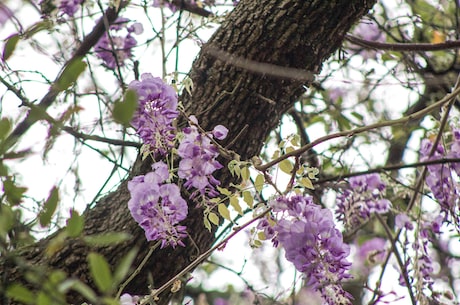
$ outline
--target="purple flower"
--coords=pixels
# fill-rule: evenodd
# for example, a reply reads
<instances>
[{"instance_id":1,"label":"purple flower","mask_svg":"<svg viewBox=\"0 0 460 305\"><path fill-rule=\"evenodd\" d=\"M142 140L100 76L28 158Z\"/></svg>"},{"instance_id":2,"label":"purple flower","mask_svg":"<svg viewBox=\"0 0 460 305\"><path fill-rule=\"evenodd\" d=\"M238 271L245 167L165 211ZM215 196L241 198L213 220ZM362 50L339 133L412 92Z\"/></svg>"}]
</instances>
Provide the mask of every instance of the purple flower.
<instances>
[{"instance_id":1,"label":"purple flower","mask_svg":"<svg viewBox=\"0 0 460 305\"><path fill-rule=\"evenodd\" d=\"M382 198L385 190L385 185L381 180L379 174L370 174L368 175L357 176L349 179L349 188L345 189L342 193L337 196L337 210L336 208L337 219L341 221L345 224L346 230L360 225L368 220L373 213L382 214L387 213L391 207L391 203L386 199Z\"/></svg>"},{"instance_id":2,"label":"purple flower","mask_svg":"<svg viewBox=\"0 0 460 305\"><path fill-rule=\"evenodd\" d=\"M208 134L204 135L199 132L197 127L193 125L182 130L184 136L179 145L178 150L178 154L182 159L179 164L178 176L186 181L183 185L188 189L195 188L197 191L192 194L192 198L196 196L198 192L202 195L208 198L216 197L219 193L214 188L221 183L212 176L213 172L223 167L216 159L219 154L217 147L211 143L212 134ZM192 116L190 119L194 124L197 124L196 118ZM221 129L219 136L223 139L224 134Z\"/></svg>"},{"instance_id":3,"label":"purple flower","mask_svg":"<svg viewBox=\"0 0 460 305\"><path fill-rule=\"evenodd\" d=\"M172 12L176 12L177 11L177 7L168 1L166 0L153 0L152 6L155 7L160 7L164 6L169 8Z\"/></svg>"},{"instance_id":4,"label":"purple flower","mask_svg":"<svg viewBox=\"0 0 460 305\"><path fill-rule=\"evenodd\" d=\"M176 184L164 183L169 177L166 164L162 162L158 162L152 165L153 171L143 176L134 177L128 184L128 188L131 194L131 198L128 203L128 207L134 220L144 229L147 240L158 240L162 242L161 247L169 245L173 247L177 245L185 246L181 240L186 236L186 227L178 225L179 222L185 219L188 213L188 207L186 202L181 196L180 189Z\"/></svg>"},{"instance_id":5,"label":"purple flower","mask_svg":"<svg viewBox=\"0 0 460 305\"><path fill-rule=\"evenodd\" d=\"M358 249L357 254L359 262L365 262L367 266L371 266L384 262L387 252L386 248L385 250L386 241L385 239L376 237L368 240L363 243Z\"/></svg>"},{"instance_id":6,"label":"purple flower","mask_svg":"<svg viewBox=\"0 0 460 305\"><path fill-rule=\"evenodd\" d=\"M2 25L4 24L14 15L12 11L4 4L0 3L0 25Z\"/></svg>"},{"instance_id":7,"label":"purple flower","mask_svg":"<svg viewBox=\"0 0 460 305\"><path fill-rule=\"evenodd\" d=\"M154 77L150 74L141 74L141 81L134 81L129 84L128 89L134 90L137 94L138 98L138 108L133 118L131 123L144 143L155 156L160 155L165 155L169 149L174 146L175 134L175 129L173 126L173 121L179 114L177 108L178 104L177 95L174 89L170 86L164 83L162 79Z\"/></svg>"},{"instance_id":8,"label":"purple flower","mask_svg":"<svg viewBox=\"0 0 460 305\"><path fill-rule=\"evenodd\" d=\"M453 141L450 148L450 152L447 155L448 158L460 158L460 130L456 129L454 130L453 131ZM460 176L460 163L451 163L451 168L455 171L458 176Z\"/></svg>"},{"instance_id":9,"label":"purple flower","mask_svg":"<svg viewBox=\"0 0 460 305\"><path fill-rule=\"evenodd\" d=\"M404 228L408 230L413 230L414 228L414 226L407 214L401 213L395 216L395 226L400 229L402 229Z\"/></svg>"},{"instance_id":10,"label":"purple flower","mask_svg":"<svg viewBox=\"0 0 460 305\"><path fill-rule=\"evenodd\" d=\"M378 25L373 21L360 22L354 29L353 35L366 40L374 42L378 42L382 43L386 41L386 35L380 30ZM362 49L356 50L352 49L352 51L358 51L361 55L365 61L366 60L376 57L377 51L368 49Z\"/></svg>"},{"instance_id":11,"label":"purple flower","mask_svg":"<svg viewBox=\"0 0 460 305\"><path fill-rule=\"evenodd\" d=\"M226 138L228 133L228 129L222 125L218 125L216 126L215 126L212 132L213 135L216 139L221 140L225 139Z\"/></svg>"},{"instance_id":12,"label":"purple flower","mask_svg":"<svg viewBox=\"0 0 460 305\"><path fill-rule=\"evenodd\" d=\"M451 217L459 228L460 222L459 200L460 192L452 177L452 170L457 171L458 167L458 164L451 165L442 163L427 166L428 172L425 181L435 198L441 206L441 210ZM420 156L420 161L435 160L440 159L444 157L445 151L443 147L439 144L430 157L431 150L433 149L433 143L427 139L423 139L421 143ZM451 151L447 155L451 157L457 157L458 153L458 141L460 141L460 135L458 131L454 131L454 141L451 147Z\"/></svg>"},{"instance_id":13,"label":"purple flower","mask_svg":"<svg viewBox=\"0 0 460 305\"><path fill-rule=\"evenodd\" d=\"M128 25L129 19L120 17L110 27L110 37L106 32L96 44L94 48L96 53L96 56L103 60L105 66L110 69L114 69L118 66L124 66L126 60L132 57L132 49L137 43L136 39L134 38L132 34L139 34L143 32L143 26L139 23L135 23L129 26ZM119 32L126 28L127 34L123 35Z\"/></svg>"},{"instance_id":14,"label":"purple flower","mask_svg":"<svg viewBox=\"0 0 460 305\"><path fill-rule=\"evenodd\" d=\"M293 263L297 270L303 272L308 280L308 284L312 286L315 290L320 291L323 298L328 304L351 304L350 300L351 296L342 289L338 282L351 277L348 273L351 264L347 260L350 250L349 246L343 242L342 234L335 226L332 213L328 209L324 209L314 203L310 197L296 195L291 197L279 197L269 202L279 219L274 228L279 242L285 250L286 259Z\"/></svg>"},{"instance_id":15,"label":"purple flower","mask_svg":"<svg viewBox=\"0 0 460 305\"><path fill-rule=\"evenodd\" d=\"M136 305L140 299L138 296L131 296L130 294L126 293L124 293L124 294L120 296L120 304L123 305Z\"/></svg>"},{"instance_id":16,"label":"purple flower","mask_svg":"<svg viewBox=\"0 0 460 305\"><path fill-rule=\"evenodd\" d=\"M79 7L83 2L85 0L61 0L59 4L58 9L64 14L69 15L67 16L73 17L79 8Z\"/></svg>"}]
</instances>

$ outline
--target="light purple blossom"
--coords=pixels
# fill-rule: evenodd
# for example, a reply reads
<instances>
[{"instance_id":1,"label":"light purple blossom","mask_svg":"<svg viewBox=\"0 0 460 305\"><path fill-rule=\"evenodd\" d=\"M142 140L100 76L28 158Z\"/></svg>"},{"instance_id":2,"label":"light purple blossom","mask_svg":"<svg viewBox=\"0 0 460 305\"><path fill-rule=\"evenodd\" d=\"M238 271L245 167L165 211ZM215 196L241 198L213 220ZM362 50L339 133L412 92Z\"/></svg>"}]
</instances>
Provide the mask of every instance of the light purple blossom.
<instances>
[{"instance_id":1,"label":"light purple blossom","mask_svg":"<svg viewBox=\"0 0 460 305\"><path fill-rule=\"evenodd\" d=\"M76 12L78 11L79 7L83 2L85 0L60 0L59 3L58 9L64 14L69 15L67 16L73 17Z\"/></svg>"},{"instance_id":2,"label":"light purple blossom","mask_svg":"<svg viewBox=\"0 0 460 305\"><path fill-rule=\"evenodd\" d=\"M106 33L99 39L94 48L97 56L103 61L105 66L110 69L114 69L118 66L124 66L127 59L129 59L133 56L132 52L132 48L136 46L137 42L133 35L134 34L138 35L144 31L141 23L135 23L128 26L129 19L120 17L109 27L110 36ZM126 29L127 34L122 35L121 31Z\"/></svg>"},{"instance_id":3,"label":"light purple blossom","mask_svg":"<svg viewBox=\"0 0 460 305\"><path fill-rule=\"evenodd\" d=\"M427 165L428 171L425 181L432 193L434 197L440 205L441 211L452 217L458 228L460 225L460 217L459 200L460 192L452 177L452 170L457 171L458 169L458 164L451 164L440 163L440 164ZM446 154L444 148L439 144L430 157L430 153L433 148L433 143L427 139L423 139L421 143L420 156L421 161L435 160L443 158ZM454 142L452 143L451 150L447 155L455 158L459 153L457 150L459 146L460 136L457 131L454 131Z\"/></svg>"},{"instance_id":4,"label":"light purple blossom","mask_svg":"<svg viewBox=\"0 0 460 305\"><path fill-rule=\"evenodd\" d=\"M343 240L342 234L335 226L331 211L314 204L310 197L295 195L290 197L281 196L269 202L278 219L274 229L277 239L284 249L286 259L293 263L297 270L304 273L310 285L316 290L320 292L327 304L350 304L351 295L344 291L339 282L350 277L348 271L351 265L347 258L350 252L350 247Z\"/></svg>"},{"instance_id":5,"label":"light purple blossom","mask_svg":"<svg viewBox=\"0 0 460 305\"><path fill-rule=\"evenodd\" d=\"M12 11L4 4L0 3L0 25L2 25L4 24L14 15Z\"/></svg>"},{"instance_id":6,"label":"light purple blossom","mask_svg":"<svg viewBox=\"0 0 460 305\"><path fill-rule=\"evenodd\" d=\"M386 240L382 238L375 237L364 242L362 245L358 246L357 254L359 262L364 262L368 266L373 266L380 263L384 262L387 252L385 248Z\"/></svg>"},{"instance_id":7,"label":"light purple blossom","mask_svg":"<svg viewBox=\"0 0 460 305\"><path fill-rule=\"evenodd\" d=\"M349 188L344 189L342 193L337 196L337 207L336 211L337 219L341 221L345 224L346 229L353 228L362 224L368 220L373 213L382 214L386 213L391 209L391 204L387 199L383 198L385 188L385 184L381 180L379 174L370 174L368 175L357 176L349 179Z\"/></svg>"},{"instance_id":8,"label":"light purple blossom","mask_svg":"<svg viewBox=\"0 0 460 305\"><path fill-rule=\"evenodd\" d=\"M128 207L132 216L137 223L144 229L147 240L160 240L162 248L168 245L174 246L179 245L184 246L182 240L186 235L186 227L177 224L181 221L185 219L188 213L188 208L187 203L181 196L179 187L175 184L169 183L165 183L169 177L168 169L166 164L162 162L158 162L152 165L153 171L143 176L135 176L128 184L128 188L131 194L131 198L128 203Z\"/></svg>"},{"instance_id":9,"label":"light purple blossom","mask_svg":"<svg viewBox=\"0 0 460 305\"><path fill-rule=\"evenodd\" d=\"M213 135L216 139L221 140L225 139L227 137L228 133L228 129L222 125L218 125L216 126L215 126L212 132Z\"/></svg>"},{"instance_id":10,"label":"light purple blossom","mask_svg":"<svg viewBox=\"0 0 460 305\"><path fill-rule=\"evenodd\" d=\"M120 296L120 305L137 305L140 299L138 296L132 296L129 294L128 293L124 293L124 294Z\"/></svg>"},{"instance_id":11,"label":"light purple blossom","mask_svg":"<svg viewBox=\"0 0 460 305\"><path fill-rule=\"evenodd\" d=\"M129 84L128 89L134 90L137 94L138 98L138 109L134 115L131 123L144 143L155 156L160 155L164 155L174 146L175 134L175 129L173 126L173 122L179 114L177 109L178 103L177 95L174 89L170 86L164 83L162 79L155 77L147 73L141 75L141 81L134 81Z\"/></svg>"},{"instance_id":12,"label":"light purple blossom","mask_svg":"<svg viewBox=\"0 0 460 305\"><path fill-rule=\"evenodd\" d=\"M214 187L221 183L211 175L216 171L223 167L216 159L219 155L218 148L211 143L212 133L204 135L199 132L197 127L193 125L198 123L195 117L191 115L190 120L194 123L190 126L183 129L183 138L180 143L178 149L178 154L182 159L179 164L178 176L186 181L183 185L188 189L195 188L197 191L192 194L191 198L193 198L199 193L203 196L210 198L216 197L219 194ZM221 138L225 134L221 133Z\"/></svg>"},{"instance_id":13,"label":"light purple blossom","mask_svg":"<svg viewBox=\"0 0 460 305\"><path fill-rule=\"evenodd\" d=\"M414 226L407 214L403 213L399 213L395 218L395 226L400 229L402 229L404 228L408 230L413 230L414 228Z\"/></svg>"},{"instance_id":14,"label":"light purple blossom","mask_svg":"<svg viewBox=\"0 0 460 305\"><path fill-rule=\"evenodd\" d=\"M352 34L362 39L374 42L378 42L382 43L386 41L386 36L384 32L382 32L378 25L373 21L365 21L358 24L354 29ZM356 47L354 45L352 51L359 51L364 60L369 60L367 59L375 58L377 54L377 50L365 49L355 49Z\"/></svg>"},{"instance_id":15,"label":"light purple blossom","mask_svg":"<svg viewBox=\"0 0 460 305\"><path fill-rule=\"evenodd\" d=\"M177 7L171 3L167 0L153 0L152 6L155 7L160 7L164 6L168 8L173 12L175 12L177 11Z\"/></svg>"}]
</instances>

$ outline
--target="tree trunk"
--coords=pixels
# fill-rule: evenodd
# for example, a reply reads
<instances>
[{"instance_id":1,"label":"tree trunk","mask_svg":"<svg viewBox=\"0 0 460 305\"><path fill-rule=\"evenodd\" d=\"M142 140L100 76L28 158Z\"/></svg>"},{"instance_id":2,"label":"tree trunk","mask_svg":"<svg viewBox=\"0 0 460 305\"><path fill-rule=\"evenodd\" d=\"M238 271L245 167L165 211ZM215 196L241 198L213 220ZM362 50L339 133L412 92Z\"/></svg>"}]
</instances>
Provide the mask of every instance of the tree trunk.
<instances>
[{"instance_id":1,"label":"tree trunk","mask_svg":"<svg viewBox=\"0 0 460 305\"><path fill-rule=\"evenodd\" d=\"M201 126L206 130L210 130L217 124L225 125L230 130L226 145L239 136L230 148L238 153L242 159L248 159L259 153L269 132L278 124L283 113L289 109L304 91L307 84L303 81L265 75L238 68L205 52L207 47L225 51L239 57L283 67L295 68L318 73L322 64L341 44L345 34L372 6L377 0L242 0L205 46L192 67L191 76L195 88L191 96L185 93L181 98L188 114L197 114ZM144 233L132 219L127 208L129 197L126 180L116 191L99 201L94 208L85 212L85 235L107 232L129 232L133 238L118 246L90 249L79 239L68 239L62 248L49 258L44 254L51 237L21 251L21 259L2 257L0 263L0 275L10 283L14 281L24 281L24 263L45 268L60 269L92 286L87 265L87 255L90 250L97 251L103 255L114 267L126 253L133 248L139 249L137 264L142 260L152 244L146 241ZM202 210L191 209L188 217L184 222L190 235L185 247L168 248L155 251L141 272L127 287L126 291L132 294L148 294L149 279L153 279L152 287L159 287L212 245L214 236L204 228ZM138 161L133 167L132 176L144 173L151 165ZM229 173L222 171L215 176L226 185L230 180ZM70 301L76 305L85 300L75 294ZM159 304L166 304L171 295L167 294L160 299Z\"/></svg>"}]
</instances>

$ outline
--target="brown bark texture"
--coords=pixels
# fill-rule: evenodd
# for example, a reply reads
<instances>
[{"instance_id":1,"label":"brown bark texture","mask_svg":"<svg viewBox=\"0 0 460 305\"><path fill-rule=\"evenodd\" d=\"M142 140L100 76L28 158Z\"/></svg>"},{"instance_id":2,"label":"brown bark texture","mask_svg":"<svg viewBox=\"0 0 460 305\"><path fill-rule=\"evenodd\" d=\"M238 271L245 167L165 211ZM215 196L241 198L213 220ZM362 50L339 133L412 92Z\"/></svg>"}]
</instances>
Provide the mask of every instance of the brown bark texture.
<instances>
[{"instance_id":1,"label":"brown bark texture","mask_svg":"<svg viewBox=\"0 0 460 305\"><path fill-rule=\"evenodd\" d=\"M270 131L277 126L281 117L304 91L308 82L255 72L236 67L224 59L206 53L206 47L224 51L237 57L278 66L281 71L285 67L318 73L322 64L341 44L345 34L373 5L377 0L243 0L227 18L205 46L193 65L190 76L195 86L191 96L185 93L180 97L188 114L197 114L201 126L206 130L210 130L217 124L225 125L230 131L224 146L238 137L229 148L240 154L242 160L251 158L259 153ZM133 237L120 245L90 249L80 238L67 239L63 247L49 258L44 251L52 237L43 240L11 257L0 257L0 272L3 285L17 281L25 283L24 270L31 267L42 268L44 274L51 269L61 269L70 277L76 278L94 287L88 272L87 256L89 251L101 253L113 267L134 247L139 250L134 266L139 263L153 244L146 241L144 233L132 219L127 208L127 203L130 197L125 180L117 190L99 201L95 207L85 212L85 235L99 234L105 232L128 232ZM147 294L149 284L158 287L176 274L213 244L214 236L203 227L203 213L198 209L190 209L189 216L184 222L191 237L185 241L187 247L168 248L156 250L138 276L127 286L126 291L132 294ZM138 161L133 167L131 176L143 174L149 169L150 163ZM224 170L215 175L226 186L231 180L230 175ZM85 300L76 294L69 297L70 303L79 304ZM159 304L165 304L171 296L168 292L159 300ZM0 300L6 300L3 295Z\"/></svg>"}]
</instances>

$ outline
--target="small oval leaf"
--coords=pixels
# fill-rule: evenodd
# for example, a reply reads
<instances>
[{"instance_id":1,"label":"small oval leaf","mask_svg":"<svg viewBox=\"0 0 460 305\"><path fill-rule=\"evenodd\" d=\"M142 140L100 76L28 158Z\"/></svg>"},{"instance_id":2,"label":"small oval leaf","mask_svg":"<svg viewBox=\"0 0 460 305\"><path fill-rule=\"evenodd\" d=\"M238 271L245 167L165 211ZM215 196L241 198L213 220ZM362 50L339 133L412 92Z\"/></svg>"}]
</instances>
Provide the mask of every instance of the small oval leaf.
<instances>
[{"instance_id":1,"label":"small oval leaf","mask_svg":"<svg viewBox=\"0 0 460 305\"><path fill-rule=\"evenodd\" d=\"M282 171L287 174L291 174L293 169L293 165L287 158L279 163L279 167L281 170Z\"/></svg>"},{"instance_id":2,"label":"small oval leaf","mask_svg":"<svg viewBox=\"0 0 460 305\"><path fill-rule=\"evenodd\" d=\"M221 216L225 219L231 221L230 212L226 206L226 205L221 203L221 204L218 205L218 211Z\"/></svg>"},{"instance_id":3,"label":"small oval leaf","mask_svg":"<svg viewBox=\"0 0 460 305\"><path fill-rule=\"evenodd\" d=\"M84 217L80 215L79 214L76 210L72 210L71 213L71 217L68 219L67 224L66 231L69 237L78 237L81 233L83 229L84 225Z\"/></svg>"},{"instance_id":4,"label":"small oval leaf","mask_svg":"<svg viewBox=\"0 0 460 305\"><path fill-rule=\"evenodd\" d=\"M109 293L112 287L113 281L111 270L109 265L103 256L97 253L92 252L88 254L88 260L90 272L93 279L98 289L103 293Z\"/></svg>"},{"instance_id":5,"label":"small oval leaf","mask_svg":"<svg viewBox=\"0 0 460 305\"><path fill-rule=\"evenodd\" d=\"M219 225L219 218L216 213L211 212L208 214L208 218L211 223L217 226Z\"/></svg>"},{"instance_id":6,"label":"small oval leaf","mask_svg":"<svg viewBox=\"0 0 460 305\"><path fill-rule=\"evenodd\" d=\"M2 55L2 61L6 61L12 54L13 53L20 38L18 34L17 34L10 36L5 44Z\"/></svg>"},{"instance_id":7,"label":"small oval leaf","mask_svg":"<svg viewBox=\"0 0 460 305\"><path fill-rule=\"evenodd\" d=\"M59 192L57 188L53 187L48 198L45 202L43 206L43 210L41 212L39 216L39 222L42 227L45 227L49 225L51 221L52 215L55 213L59 199Z\"/></svg>"}]
</instances>

